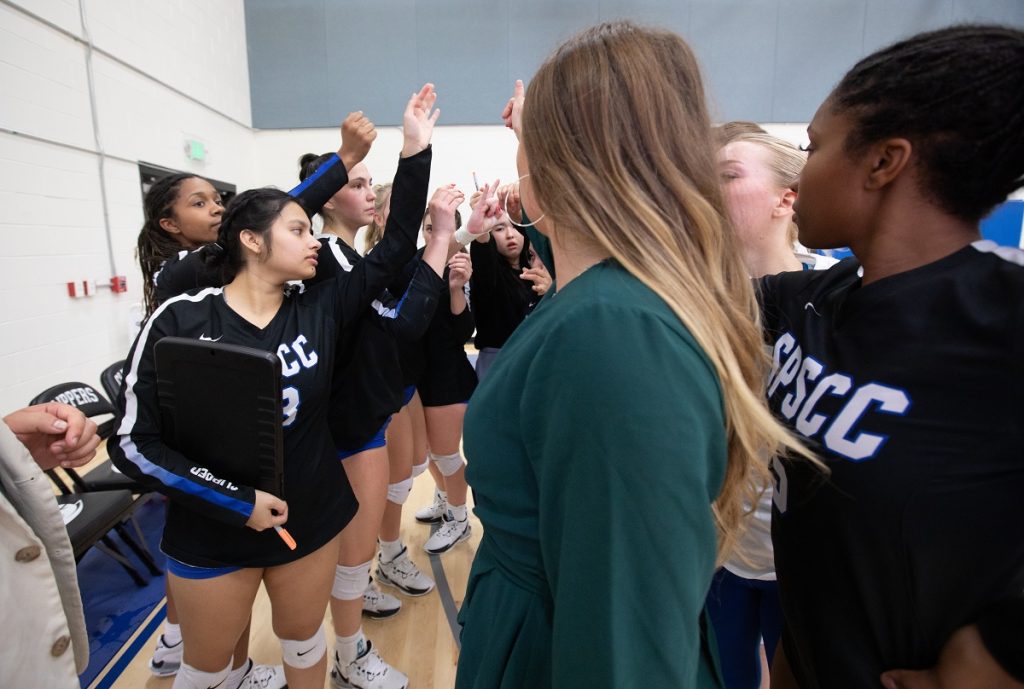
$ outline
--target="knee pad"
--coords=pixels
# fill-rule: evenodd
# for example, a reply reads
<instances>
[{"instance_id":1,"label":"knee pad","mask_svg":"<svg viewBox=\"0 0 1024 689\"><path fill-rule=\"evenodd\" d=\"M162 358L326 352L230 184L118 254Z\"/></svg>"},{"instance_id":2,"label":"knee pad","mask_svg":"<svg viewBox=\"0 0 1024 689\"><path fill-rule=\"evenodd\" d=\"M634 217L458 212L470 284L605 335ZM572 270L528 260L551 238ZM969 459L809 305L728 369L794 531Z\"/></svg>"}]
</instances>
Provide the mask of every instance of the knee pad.
<instances>
[{"instance_id":1,"label":"knee pad","mask_svg":"<svg viewBox=\"0 0 1024 689\"><path fill-rule=\"evenodd\" d=\"M223 670L216 672L206 672L200 671L184 662L181 663L173 684L173 689L207 689L214 686L219 686L228 679L231 668L230 660L228 664Z\"/></svg>"},{"instance_id":2,"label":"knee pad","mask_svg":"<svg viewBox=\"0 0 1024 689\"><path fill-rule=\"evenodd\" d=\"M423 462L419 464L413 464L412 469L411 478L414 479L426 471L428 467L429 463L429 458L424 458Z\"/></svg>"},{"instance_id":3,"label":"knee pad","mask_svg":"<svg viewBox=\"0 0 1024 689\"><path fill-rule=\"evenodd\" d=\"M369 582L372 560L359 565L353 566L336 565L335 578L332 588L332 597L342 600L355 600L361 598Z\"/></svg>"},{"instance_id":4,"label":"knee pad","mask_svg":"<svg viewBox=\"0 0 1024 689\"><path fill-rule=\"evenodd\" d=\"M388 501L397 505L403 505L406 501L411 491L413 482L412 476L399 482L388 485L387 496Z\"/></svg>"},{"instance_id":5,"label":"knee pad","mask_svg":"<svg viewBox=\"0 0 1024 689\"><path fill-rule=\"evenodd\" d=\"M437 455L430 452L430 459L435 462L436 466L445 477L451 476L464 466L464 462L460 452L448 455Z\"/></svg>"},{"instance_id":6,"label":"knee pad","mask_svg":"<svg viewBox=\"0 0 1024 689\"><path fill-rule=\"evenodd\" d=\"M284 639L279 639L282 648L283 662L292 667L299 669L304 669L314 666L325 655L327 648L323 627L322 625L311 638L303 641Z\"/></svg>"}]
</instances>

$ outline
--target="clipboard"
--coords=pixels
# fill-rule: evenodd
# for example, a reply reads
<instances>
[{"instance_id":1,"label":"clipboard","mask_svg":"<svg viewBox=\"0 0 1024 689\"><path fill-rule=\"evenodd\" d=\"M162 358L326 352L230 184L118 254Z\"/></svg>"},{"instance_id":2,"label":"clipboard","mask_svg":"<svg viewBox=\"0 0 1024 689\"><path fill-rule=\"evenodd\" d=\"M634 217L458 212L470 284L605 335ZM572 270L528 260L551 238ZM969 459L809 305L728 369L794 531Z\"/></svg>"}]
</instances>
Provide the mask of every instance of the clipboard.
<instances>
[{"instance_id":1,"label":"clipboard","mask_svg":"<svg viewBox=\"0 0 1024 689\"><path fill-rule=\"evenodd\" d=\"M163 442L207 469L219 480L227 480L283 497L283 416L280 360L275 354L257 349L208 341L166 336L155 344L154 351Z\"/></svg>"}]
</instances>

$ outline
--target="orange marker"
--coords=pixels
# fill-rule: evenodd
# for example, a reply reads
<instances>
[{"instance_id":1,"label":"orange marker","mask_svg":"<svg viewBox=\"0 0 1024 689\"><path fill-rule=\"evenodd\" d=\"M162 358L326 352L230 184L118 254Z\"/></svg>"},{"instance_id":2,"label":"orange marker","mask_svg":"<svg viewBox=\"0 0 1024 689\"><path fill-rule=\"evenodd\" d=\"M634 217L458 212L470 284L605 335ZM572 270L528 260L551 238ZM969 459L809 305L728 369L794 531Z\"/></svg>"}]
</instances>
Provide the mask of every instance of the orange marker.
<instances>
[{"instance_id":1,"label":"orange marker","mask_svg":"<svg viewBox=\"0 0 1024 689\"><path fill-rule=\"evenodd\" d=\"M295 550L297 547L297 543L287 530L280 526L276 525L273 527L279 536L289 548L291 550Z\"/></svg>"}]
</instances>

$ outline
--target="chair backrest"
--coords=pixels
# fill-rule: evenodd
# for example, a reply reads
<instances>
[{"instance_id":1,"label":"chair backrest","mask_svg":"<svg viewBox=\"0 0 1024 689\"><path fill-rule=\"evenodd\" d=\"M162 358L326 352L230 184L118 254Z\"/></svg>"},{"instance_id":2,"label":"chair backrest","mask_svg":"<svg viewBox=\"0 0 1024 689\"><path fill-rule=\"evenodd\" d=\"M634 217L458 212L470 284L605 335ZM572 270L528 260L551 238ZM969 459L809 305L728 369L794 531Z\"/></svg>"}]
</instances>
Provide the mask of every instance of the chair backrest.
<instances>
[{"instance_id":1,"label":"chair backrest","mask_svg":"<svg viewBox=\"0 0 1024 689\"><path fill-rule=\"evenodd\" d=\"M116 411L111 403L101 394L90 385L79 382L68 382L51 387L39 394L31 401L29 405L43 404L49 402L57 402L64 403L77 408L86 416L91 418L106 415L114 415ZM109 437L113 429L113 419L99 425L98 432L101 438Z\"/></svg>"},{"instance_id":2,"label":"chair backrest","mask_svg":"<svg viewBox=\"0 0 1024 689\"><path fill-rule=\"evenodd\" d=\"M123 371L125 360L121 360L109 366L100 374L100 381L108 397L112 402L117 400L123 385Z\"/></svg>"}]
</instances>

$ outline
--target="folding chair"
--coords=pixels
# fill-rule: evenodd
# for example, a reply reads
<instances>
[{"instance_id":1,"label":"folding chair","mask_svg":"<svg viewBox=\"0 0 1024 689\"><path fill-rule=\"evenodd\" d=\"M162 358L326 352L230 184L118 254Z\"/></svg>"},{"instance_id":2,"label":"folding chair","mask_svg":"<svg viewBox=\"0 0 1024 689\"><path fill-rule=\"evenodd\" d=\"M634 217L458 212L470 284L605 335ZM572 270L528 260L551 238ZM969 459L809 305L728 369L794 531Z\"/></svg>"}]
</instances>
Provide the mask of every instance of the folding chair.
<instances>
[{"instance_id":1,"label":"folding chair","mask_svg":"<svg viewBox=\"0 0 1024 689\"><path fill-rule=\"evenodd\" d=\"M54 469L46 472L61 493L57 500L66 516L68 531L77 562L94 545L118 562L139 586L145 585L145 578L109 537L109 531L115 531L154 577L162 573L147 547L141 530L134 518L134 513L149 495L134 496L132 492L145 493L138 485L114 470L109 460L95 470L108 475L91 482L85 479L92 477L93 471L83 477L71 468L63 470L71 481L69 486ZM77 381L51 387L38 395L31 401L31 405L53 402L62 402L78 408L89 418L115 414L112 405L91 386ZM97 431L101 438L107 438L113 431L113 418L100 424ZM124 525L128 521L132 522L138 541L133 538Z\"/></svg>"}]
</instances>

